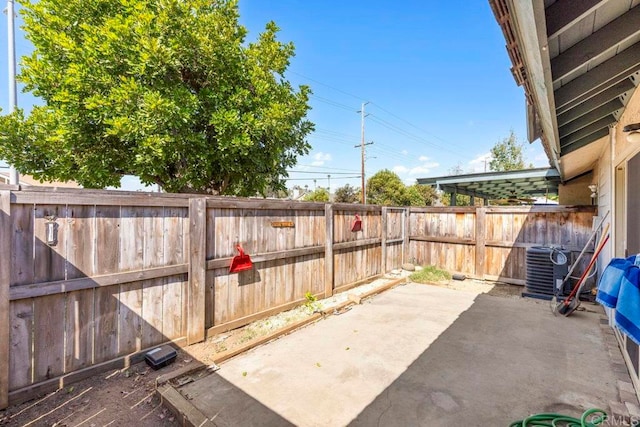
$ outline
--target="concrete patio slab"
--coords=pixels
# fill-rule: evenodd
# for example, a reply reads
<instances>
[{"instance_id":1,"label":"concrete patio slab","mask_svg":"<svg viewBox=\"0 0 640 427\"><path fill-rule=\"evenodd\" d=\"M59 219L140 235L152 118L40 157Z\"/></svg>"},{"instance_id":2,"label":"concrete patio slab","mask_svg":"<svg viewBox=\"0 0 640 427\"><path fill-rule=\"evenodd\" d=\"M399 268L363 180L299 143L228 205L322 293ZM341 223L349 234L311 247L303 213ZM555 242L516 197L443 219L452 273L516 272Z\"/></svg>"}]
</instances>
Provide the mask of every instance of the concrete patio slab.
<instances>
[{"instance_id":1,"label":"concrete patio slab","mask_svg":"<svg viewBox=\"0 0 640 427\"><path fill-rule=\"evenodd\" d=\"M388 291L341 315L330 317L273 342L250 351L223 364L220 371L179 388L180 393L201 413L219 426L282 425L314 426L373 425L400 426L503 425L537 412L561 412L576 416L592 406L608 410L609 402L617 400L617 382L603 338L597 307L591 307L594 311L578 312L568 318L552 316L547 302L499 297L409 283Z\"/></svg>"}]
</instances>

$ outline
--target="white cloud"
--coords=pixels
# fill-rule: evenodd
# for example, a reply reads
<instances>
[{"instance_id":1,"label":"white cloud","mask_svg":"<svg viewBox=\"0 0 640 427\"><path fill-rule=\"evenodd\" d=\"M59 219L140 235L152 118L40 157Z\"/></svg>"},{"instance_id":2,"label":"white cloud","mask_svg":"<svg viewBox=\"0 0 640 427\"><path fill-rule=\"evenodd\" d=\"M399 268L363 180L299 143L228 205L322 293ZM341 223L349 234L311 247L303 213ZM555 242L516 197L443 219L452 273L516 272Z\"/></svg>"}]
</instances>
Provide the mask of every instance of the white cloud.
<instances>
[{"instance_id":1,"label":"white cloud","mask_svg":"<svg viewBox=\"0 0 640 427\"><path fill-rule=\"evenodd\" d=\"M408 150L405 149L401 151L402 156L403 155L407 155L409 154Z\"/></svg>"},{"instance_id":2,"label":"white cloud","mask_svg":"<svg viewBox=\"0 0 640 427\"><path fill-rule=\"evenodd\" d=\"M404 166L400 165L393 167L392 171L399 175L406 173L408 170L408 168Z\"/></svg>"},{"instance_id":3,"label":"white cloud","mask_svg":"<svg viewBox=\"0 0 640 427\"><path fill-rule=\"evenodd\" d=\"M489 170L489 163L492 158L490 151L479 155L474 159L469 162L468 164L473 172L483 172ZM486 163L486 168L484 167Z\"/></svg>"},{"instance_id":4,"label":"white cloud","mask_svg":"<svg viewBox=\"0 0 640 427\"><path fill-rule=\"evenodd\" d=\"M408 182L415 183L415 179L414 176L419 175L425 175L430 173L431 171L439 166L439 163L435 162L428 162L428 157L422 156L418 159L424 164L411 168L409 168L403 165L397 165L392 168L392 171L399 175L406 184Z\"/></svg>"},{"instance_id":5,"label":"white cloud","mask_svg":"<svg viewBox=\"0 0 640 427\"><path fill-rule=\"evenodd\" d=\"M409 172L409 175L422 175L430 173L431 171L439 166L439 163L435 162L427 162L420 166L412 168Z\"/></svg>"},{"instance_id":6,"label":"white cloud","mask_svg":"<svg viewBox=\"0 0 640 427\"><path fill-rule=\"evenodd\" d=\"M313 157L314 161L310 164L313 166L322 166L327 162L332 160L332 156L328 153L318 152Z\"/></svg>"}]
</instances>

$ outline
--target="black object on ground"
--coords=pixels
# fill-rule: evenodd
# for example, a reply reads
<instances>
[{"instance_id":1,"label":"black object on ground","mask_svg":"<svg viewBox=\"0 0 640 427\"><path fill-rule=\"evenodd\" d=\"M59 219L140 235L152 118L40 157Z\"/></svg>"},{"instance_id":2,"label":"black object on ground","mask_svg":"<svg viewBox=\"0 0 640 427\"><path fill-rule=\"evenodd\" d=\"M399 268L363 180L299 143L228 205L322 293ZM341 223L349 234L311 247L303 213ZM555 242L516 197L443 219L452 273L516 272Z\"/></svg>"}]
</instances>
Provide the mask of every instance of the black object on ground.
<instances>
[{"instance_id":1,"label":"black object on ground","mask_svg":"<svg viewBox=\"0 0 640 427\"><path fill-rule=\"evenodd\" d=\"M153 349L145 353L145 360L147 364L156 370L168 365L172 363L176 360L177 356L177 351L169 345L165 345Z\"/></svg>"}]
</instances>

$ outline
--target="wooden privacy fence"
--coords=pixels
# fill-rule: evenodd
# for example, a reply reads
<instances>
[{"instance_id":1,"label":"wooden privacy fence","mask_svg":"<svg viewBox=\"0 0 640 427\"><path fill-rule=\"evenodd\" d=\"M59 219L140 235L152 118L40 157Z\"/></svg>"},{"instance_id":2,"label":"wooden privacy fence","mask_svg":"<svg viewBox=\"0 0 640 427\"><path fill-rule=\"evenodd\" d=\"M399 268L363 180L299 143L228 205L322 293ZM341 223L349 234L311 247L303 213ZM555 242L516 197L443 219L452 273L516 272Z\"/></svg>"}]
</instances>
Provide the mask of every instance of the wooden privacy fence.
<instances>
[{"instance_id":1,"label":"wooden privacy fence","mask_svg":"<svg viewBox=\"0 0 640 427\"><path fill-rule=\"evenodd\" d=\"M580 252L591 234L593 218L596 212L596 206L530 206L526 207L473 207L411 208L408 229L410 244L407 258L419 264L428 264L477 277L523 285L526 278L526 249L535 246L561 246L573 252Z\"/></svg>"},{"instance_id":2,"label":"wooden privacy fence","mask_svg":"<svg viewBox=\"0 0 640 427\"><path fill-rule=\"evenodd\" d=\"M405 208L205 197L200 196L82 190L67 190L0 186L0 409L102 371L126 366L149 348L169 340L181 346L201 341L208 335L237 327L303 303L307 292L318 297L326 297L401 266L408 241L405 231L407 214ZM230 275L229 265L238 241L255 262L252 270ZM350 231L356 214L362 218L362 231Z\"/></svg>"},{"instance_id":3,"label":"wooden privacy fence","mask_svg":"<svg viewBox=\"0 0 640 427\"><path fill-rule=\"evenodd\" d=\"M185 195L82 190L65 190L0 186L0 409L102 371L127 366L149 348L165 342L186 345L204 340L209 335L234 328L303 303L307 293L324 298L399 267L406 259L486 278L522 283L525 277L525 249L535 245L561 245L577 252L588 239L595 207L455 208L406 208L208 197ZM230 275L229 266L237 243L241 243L255 264L252 270ZM362 220L361 231L351 231L357 213Z\"/></svg>"}]
</instances>

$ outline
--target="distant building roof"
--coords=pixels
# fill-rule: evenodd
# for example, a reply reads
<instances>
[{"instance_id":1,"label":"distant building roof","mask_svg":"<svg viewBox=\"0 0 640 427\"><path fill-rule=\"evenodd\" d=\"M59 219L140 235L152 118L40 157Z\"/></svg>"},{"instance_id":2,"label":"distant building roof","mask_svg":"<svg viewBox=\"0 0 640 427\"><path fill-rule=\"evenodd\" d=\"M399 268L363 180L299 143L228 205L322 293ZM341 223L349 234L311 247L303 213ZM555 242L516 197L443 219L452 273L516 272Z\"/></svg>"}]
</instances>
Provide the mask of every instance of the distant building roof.
<instances>
[{"instance_id":1,"label":"distant building roof","mask_svg":"<svg viewBox=\"0 0 640 427\"><path fill-rule=\"evenodd\" d=\"M531 169L514 171L478 173L427 178L418 178L417 183L423 185L429 185L439 190L449 193L454 193L489 199L501 199L516 196L541 197L558 194L558 185L560 181L560 175L555 168L537 168Z\"/></svg>"},{"instance_id":2,"label":"distant building roof","mask_svg":"<svg viewBox=\"0 0 640 427\"><path fill-rule=\"evenodd\" d=\"M29 175L20 174L19 179L19 184L26 186L43 186L52 187L75 188L82 188L80 185L73 181L66 182L52 181L47 181L41 182L33 177ZM10 181L9 172L7 171L0 170L0 183L5 184L9 184Z\"/></svg>"}]
</instances>

